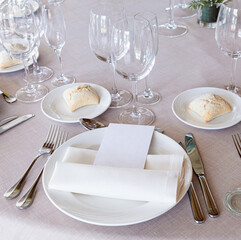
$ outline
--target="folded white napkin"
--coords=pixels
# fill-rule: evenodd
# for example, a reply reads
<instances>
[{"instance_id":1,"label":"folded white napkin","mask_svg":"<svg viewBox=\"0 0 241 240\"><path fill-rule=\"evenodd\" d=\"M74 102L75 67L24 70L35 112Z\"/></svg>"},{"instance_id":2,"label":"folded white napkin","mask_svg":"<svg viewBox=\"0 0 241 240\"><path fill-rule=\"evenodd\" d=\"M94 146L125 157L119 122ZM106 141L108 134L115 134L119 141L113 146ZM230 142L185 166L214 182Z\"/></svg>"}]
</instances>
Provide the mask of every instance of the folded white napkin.
<instances>
[{"instance_id":1,"label":"folded white napkin","mask_svg":"<svg viewBox=\"0 0 241 240\"><path fill-rule=\"evenodd\" d=\"M49 183L49 188L52 189L70 192L106 197L122 199L146 201L155 201L172 203L176 203L179 197L179 193L184 181L184 155L148 155L146 162L145 169L125 168L119 168L106 166L92 165L94 161L97 151L72 147L69 147L66 152L63 161L56 162L54 171Z\"/></svg>"}]
</instances>

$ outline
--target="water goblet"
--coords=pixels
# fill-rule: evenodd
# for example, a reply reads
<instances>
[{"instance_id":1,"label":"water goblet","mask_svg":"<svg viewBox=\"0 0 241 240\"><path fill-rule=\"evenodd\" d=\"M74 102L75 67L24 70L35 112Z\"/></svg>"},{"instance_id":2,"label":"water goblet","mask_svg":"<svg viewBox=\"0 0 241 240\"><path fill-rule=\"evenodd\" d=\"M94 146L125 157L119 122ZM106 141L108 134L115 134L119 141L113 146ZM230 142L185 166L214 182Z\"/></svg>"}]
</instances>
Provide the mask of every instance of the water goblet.
<instances>
[{"instance_id":1,"label":"water goblet","mask_svg":"<svg viewBox=\"0 0 241 240\"><path fill-rule=\"evenodd\" d=\"M16 98L20 101L28 103L35 102L40 100L48 93L48 89L46 87L39 84L32 84L30 77L29 79L28 61L31 54L36 45L37 39L39 38L39 34L37 26L35 17L32 11L32 7L30 5L27 1L23 2L17 2L9 0L7 4L1 9L1 26L0 37L3 48L13 57L22 60L24 67L26 76L24 80L27 82L27 86L20 89L16 92Z\"/></svg>"},{"instance_id":2,"label":"water goblet","mask_svg":"<svg viewBox=\"0 0 241 240\"><path fill-rule=\"evenodd\" d=\"M111 95L111 103L110 108L119 108L124 106L128 104L132 100L132 96L130 92L126 90L118 90L116 86L115 75L115 71L113 70L111 52L111 42L112 26L114 22L125 17L125 13L122 5L116 4L107 3L103 4L98 4L95 8L91 9L90 15L89 32L89 41L91 50L93 51L97 58L109 64L110 70L113 75L112 88L110 91Z\"/></svg>"},{"instance_id":3,"label":"water goblet","mask_svg":"<svg viewBox=\"0 0 241 240\"><path fill-rule=\"evenodd\" d=\"M187 27L185 25L177 24L174 21L174 0L169 0L168 15L168 22L164 24L160 25L159 26L159 33L160 35L172 38L185 35L188 31Z\"/></svg>"},{"instance_id":4,"label":"water goblet","mask_svg":"<svg viewBox=\"0 0 241 240\"><path fill-rule=\"evenodd\" d=\"M151 90L151 89L148 85L148 80L149 74L145 79L145 90L137 94L137 102L142 104L145 105L152 105L157 103L161 100L161 96L158 92ZM135 15L135 17L136 19L143 18L149 21L152 31L154 44L155 50L155 55L157 56L159 44L158 26L158 22L157 17L154 13L150 12L142 12L144 13L139 13Z\"/></svg>"},{"instance_id":5,"label":"water goblet","mask_svg":"<svg viewBox=\"0 0 241 240\"><path fill-rule=\"evenodd\" d=\"M129 80L132 82L133 96L133 105L131 109L127 109L120 114L119 117L120 122L127 124L131 124L148 125L154 121L155 117L154 113L150 110L146 108L136 106L136 85L137 81L143 79L149 74L153 67L155 62L155 50L152 31L149 21L142 18L138 19L134 17L129 17L116 22L113 25L113 29L111 41L112 55L112 63L114 67L116 72L124 78Z\"/></svg>"},{"instance_id":6,"label":"water goblet","mask_svg":"<svg viewBox=\"0 0 241 240\"><path fill-rule=\"evenodd\" d=\"M43 15L44 19L44 33L45 39L48 45L54 50L57 55L59 59L61 70L61 74L53 79L51 80L52 85L56 86L60 86L73 83L75 82L75 78L72 76L63 74L63 70L61 58L61 53L62 49L65 44L66 40L66 29L65 22L61 6L62 5L58 4L56 5L50 5L47 7L45 7L43 11L44 11Z\"/></svg>"},{"instance_id":7,"label":"water goblet","mask_svg":"<svg viewBox=\"0 0 241 240\"><path fill-rule=\"evenodd\" d=\"M178 4L174 5L174 12L175 18L189 18L193 17L197 15L197 11L189 8L189 4L185 1L187 0L179 0Z\"/></svg>"},{"instance_id":8,"label":"water goblet","mask_svg":"<svg viewBox=\"0 0 241 240\"><path fill-rule=\"evenodd\" d=\"M232 65L231 78L228 86L225 86L226 89L235 93L238 93L239 89L236 82L236 71L237 61L241 56L241 34L240 36L241 28L241 0L233 1L221 5L217 21L216 29L215 34L215 38L218 46L221 50L224 55L231 57L232 61Z\"/></svg>"}]
</instances>

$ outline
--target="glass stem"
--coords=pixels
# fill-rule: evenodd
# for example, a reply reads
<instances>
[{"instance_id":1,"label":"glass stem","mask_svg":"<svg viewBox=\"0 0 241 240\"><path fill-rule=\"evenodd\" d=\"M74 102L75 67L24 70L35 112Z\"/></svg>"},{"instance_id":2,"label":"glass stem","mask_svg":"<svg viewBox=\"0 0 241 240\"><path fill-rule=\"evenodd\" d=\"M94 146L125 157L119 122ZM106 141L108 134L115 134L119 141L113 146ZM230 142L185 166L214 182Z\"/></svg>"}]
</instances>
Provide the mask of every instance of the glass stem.
<instances>
[{"instance_id":1,"label":"glass stem","mask_svg":"<svg viewBox=\"0 0 241 240\"><path fill-rule=\"evenodd\" d=\"M33 67L33 74L36 75L40 74L40 69L38 64L37 59L35 55L35 54L32 55Z\"/></svg>"},{"instance_id":2,"label":"glass stem","mask_svg":"<svg viewBox=\"0 0 241 240\"><path fill-rule=\"evenodd\" d=\"M168 19L168 23L169 27L173 27L175 25L174 20L174 13L173 8L174 10L174 4L173 0L169 0L169 6Z\"/></svg>"},{"instance_id":3,"label":"glass stem","mask_svg":"<svg viewBox=\"0 0 241 240\"><path fill-rule=\"evenodd\" d=\"M120 99L120 94L119 96L118 90L116 86L116 73L114 68L112 64L110 63L112 62L109 62L110 70L111 71L113 75L112 88L110 92L111 94L112 100L118 101L116 100Z\"/></svg>"},{"instance_id":4,"label":"glass stem","mask_svg":"<svg viewBox=\"0 0 241 240\"><path fill-rule=\"evenodd\" d=\"M27 85L27 91L30 93L34 92L35 88L35 86L29 82L29 71L28 64L26 59L23 59L23 63L26 77L25 75L25 77Z\"/></svg>"},{"instance_id":5,"label":"glass stem","mask_svg":"<svg viewBox=\"0 0 241 240\"><path fill-rule=\"evenodd\" d=\"M136 116L138 115L137 110L136 104L137 92L137 85L136 87L137 83L136 81L132 81L132 85L133 99L132 113L135 117Z\"/></svg>"},{"instance_id":6,"label":"glass stem","mask_svg":"<svg viewBox=\"0 0 241 240\"><path fill-rule=\"evenodd\" d=\"M151 97L151 90L148 85L148 75L145 79L145 86L144 95L146 98Z\"/></svg>"},{"instance_id":7,"label":"glass stem","mask_svg":"<svg viewBox=\"0 0 241 240\"><path fill-rule=\"evenodd\" d=\"M231 77L231 81L229 85L229 86L231 90L234 89L235 89L236 85L236 72L237 62L238 58L234 58L233 56L232 61L232 68Z\"/></svg>"},{"instance_id":8,"label":"glass stem","mask_svg":"<svg viewBox=\"0 0 241 240\"><path fill-rule=\"evenodd\" d=\"M60 71L62 77L63 75L63 69L61 55L61 50L63 49L56 49L55 52L57 55L59 59L60 67Z\"/></svg>"},{"instance_id":9,"label":"glass stem","mask_svg":"<svg viewBox=\"0 0 241 240\"><path fill-rule=\"evenodd\" d=\"M185 0L181 0L179 1L179 5L181 8L185 8L186 4Z\"/></svg>"}]
</instances>

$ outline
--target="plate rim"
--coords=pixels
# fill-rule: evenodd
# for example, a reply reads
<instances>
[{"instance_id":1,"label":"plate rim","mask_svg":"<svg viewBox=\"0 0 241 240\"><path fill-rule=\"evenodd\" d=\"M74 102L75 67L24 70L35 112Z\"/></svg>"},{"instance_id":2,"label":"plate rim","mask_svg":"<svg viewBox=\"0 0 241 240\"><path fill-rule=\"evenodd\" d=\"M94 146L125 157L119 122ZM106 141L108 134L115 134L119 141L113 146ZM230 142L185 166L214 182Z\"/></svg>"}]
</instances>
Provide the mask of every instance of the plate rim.
<instances>
[{"instance_id":1,"label":"plate rim","mask_svg":"<svg viewBox=\"0 0 241 240\"><path fill-rule=\"evenodd\" d=\"M172 111L176 118L178 119L185 124L192 127L205 130L219 130L228 128L233 126L237 124L241 121L241 119L233 122L233 123L228 125L217 127L206 127L193 124L186 121L177 114L174 108L174 106L178 98L179 98L183 95L184 95L188 92L190 92L196 90L207 90L220 91L226 93L235 98L238 99L239 96L227 90L221 88L211 87L200 87L196 88L188 89L182 92L175 97L172 103ZM202 94L204 94L203 92ZM241 102L241 99L240 100Z\"/></svg>"},{"instance_id":2,"label":"plate rim","mask_svg":"<svg viewBox=\"0 0 241 240\"><path fill-rule=\"evenodd\" d=\"M109 102L104 111L100 112L99 114L91 118L95 118L99 116L105 112L110 107L111 103L111 95L109 91L104 87L98 84L92 83L82 82L78 82L76 83L75 83L64 85L63 86L52 89L42 100L41 103L41 110L44 115L50 119L57 122L63 123L67 123L69 124L73 123L77 123L80 121L78 120L65 120L57 119L49 115L44 111L43 106L45 100L46 102L47 97L51 94L56 91L61 91L58 89L64 89L70 87L72 87L76 85L82 85L87 84L91 86L97 86L103 90L105 91L106 95L108 95L109 101Z\"/></svg>"},{"instance_id":3,"label":"plate rim","mask_svg":"<svg viewBox=\"0 0 241 240\"><path fill-rule=\"evenodd\" d=\"M190 159L184 150L176 141L169 137L165 135L155 131L155 134L163 136L173 143L177 144L177 148L179 146L185 156L186 164L186 168L184 169L188 170L188 174L186 171L187 177L189 173L189 179L187 179L185 183L187 183L186 188L176 203L169 206L164 210L164 212L160 210L160 211L148 217L139 217L139 220L130 220L126 222L119 221L118 223L108 223L104 223L96 220L96 221L76 216L67 211L56 203L54 201L50 195L48 191L48 189L47 182L45 185L46 178L46 174L48 166L48 164L51 164L51 161L55 161L53 163L57 162L52 156L57 153L58 149L57 149L53 155L49 157L45 165L43 173L42 182L43 188L46 195L49 201L59 210L66 215L70 217L79 221L95 225L102 226L126 226L148 221L164 214L168 211L173 208L183 199L187 192L191 183L193 174L192 171L192 167ZM104 134L100 131L104 132L105 128L100 128L102 129L97 129L81 133L70 139L64 143L66 145L60 147L63 147L70 146L74 144L79 144L75 141L79 138L79 136L83 134L87 134L91 132L100 132L99 134ZM150 203L158 204L159 203L151 202L147 202ZM147 208L150 206L148 204Z\"/></svg>"}]
</instances>

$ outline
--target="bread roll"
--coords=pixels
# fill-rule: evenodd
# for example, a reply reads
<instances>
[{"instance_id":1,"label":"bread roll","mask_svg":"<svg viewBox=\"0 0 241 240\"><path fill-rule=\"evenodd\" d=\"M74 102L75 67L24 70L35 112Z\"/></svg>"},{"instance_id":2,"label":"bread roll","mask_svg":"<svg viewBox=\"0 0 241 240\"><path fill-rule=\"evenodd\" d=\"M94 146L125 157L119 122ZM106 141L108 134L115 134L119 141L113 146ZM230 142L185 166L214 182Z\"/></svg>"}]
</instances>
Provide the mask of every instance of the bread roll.
<instances>
[{"instance_id":1,"label":"bread roll","mask_svg":"<svg viewBox=\"0 0 241 240\"><path fill-rule=\"evenodd\" d=\"M2 50L0 53L0 68L4 69L15 65L20 64L23 62L19 59L14 58L8 54L5 50Z\"/></svg>"},{"instance_id":2,"label":"bread roll","mask_svg":"<svg viewBox=\"0 0 241 240\"><path fill-rule=\"evenodd\" d=\"M189 104L188 108L199 114L204 120L205 122L209 122L210 121L216 117L221 115L222 114L227 113L232 111L232 109L229 103L226 101L220 96L215 94L209 93L204 95L203 95L195 99Z\"/></svg>"},{"instance_id":3,"label":"bread roll","mask_svg":"<svg viewBox=\"0 0 241 240\"><path fill-rule=\"evenodd\" d=\"M92 88L88 85L84 85L80 86L76 86L66 89L63 93L63 97L67 104L71 112L73 112L77 109L83 106L93 104L99 104L99 97L93 88Z\"/></svg>"}]
</instances>

